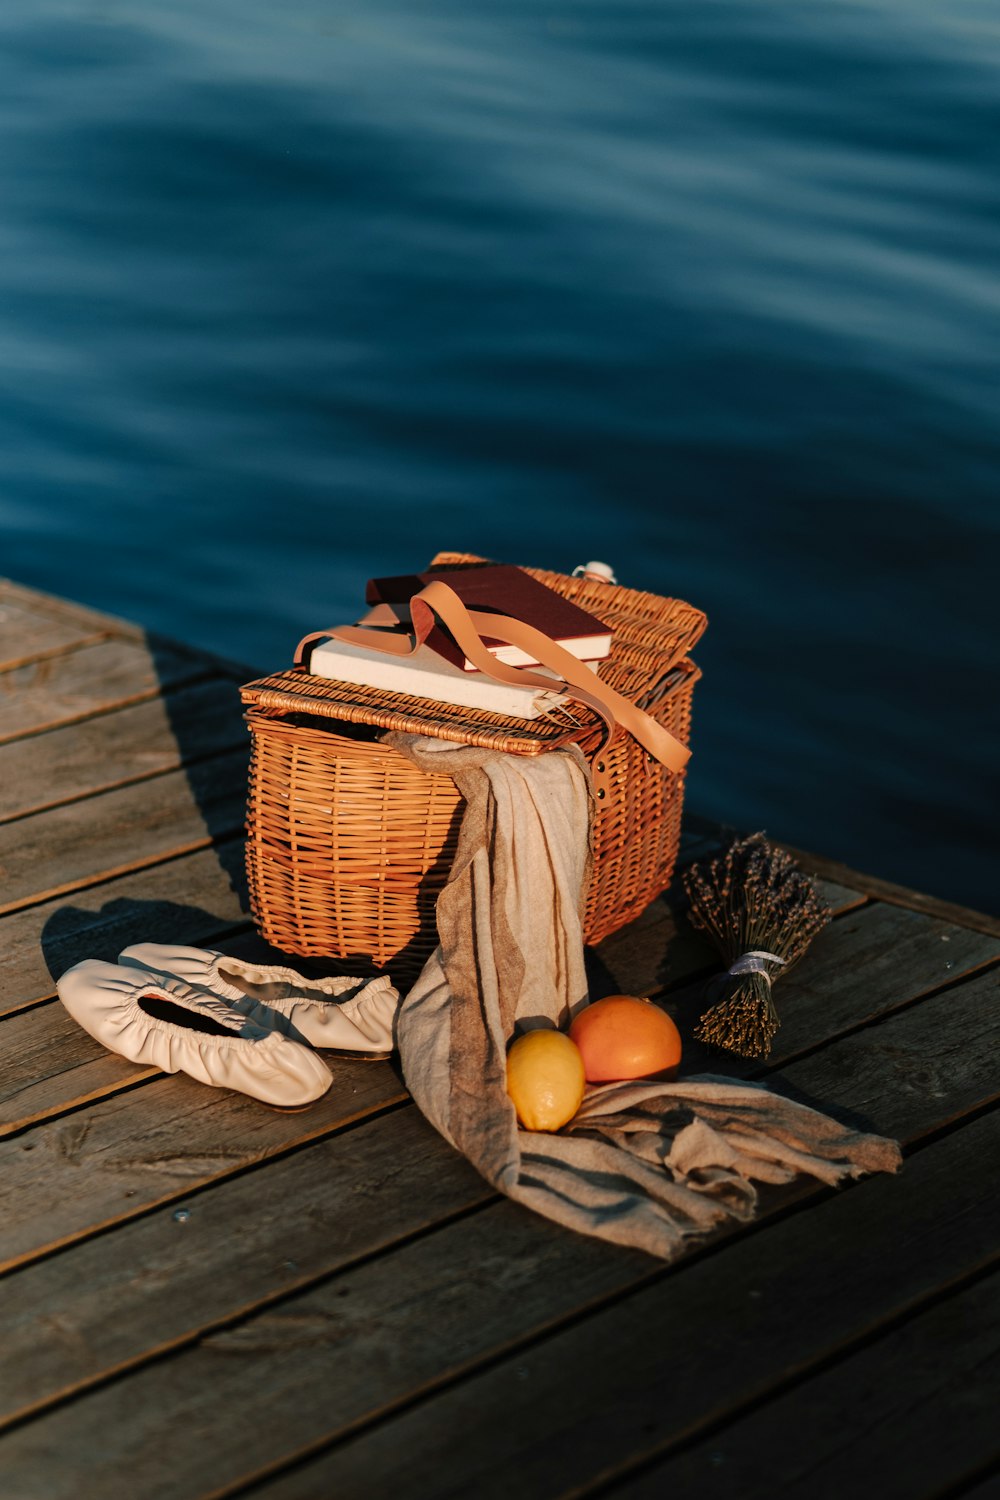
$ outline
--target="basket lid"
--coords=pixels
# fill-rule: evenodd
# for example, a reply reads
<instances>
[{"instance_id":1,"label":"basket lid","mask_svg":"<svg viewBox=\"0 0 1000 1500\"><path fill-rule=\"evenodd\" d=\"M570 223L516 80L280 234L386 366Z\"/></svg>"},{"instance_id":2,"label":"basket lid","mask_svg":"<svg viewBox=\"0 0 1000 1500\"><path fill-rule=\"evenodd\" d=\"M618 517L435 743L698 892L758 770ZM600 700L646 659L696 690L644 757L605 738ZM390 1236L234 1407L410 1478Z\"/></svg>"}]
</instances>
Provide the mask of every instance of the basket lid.
<instances>
[{"instance_id":1,"label":"basket lid","mask_svg":"<svg viewBox=\"0 0 1000 1500\"><path fill-rule=\"evenodd\" d=\"M600 741L603 726L593 711L571 700L537 719L529 720L417 698L410 695L317 677L300 668L273 674L242 686L240 695L247 706L268 714L300 714L416 733L523 755L534 755L574 739L585 751ZM613 633L611 655L599 665L599 678L649 713L698 670L685 658L708 624L704 614L686 603L592 579L580 578L529 568L524 571L604 620ZM484 565L485 560L468 554L440 553L430 565L435 569Z\"/></svg>"}]
</instances>

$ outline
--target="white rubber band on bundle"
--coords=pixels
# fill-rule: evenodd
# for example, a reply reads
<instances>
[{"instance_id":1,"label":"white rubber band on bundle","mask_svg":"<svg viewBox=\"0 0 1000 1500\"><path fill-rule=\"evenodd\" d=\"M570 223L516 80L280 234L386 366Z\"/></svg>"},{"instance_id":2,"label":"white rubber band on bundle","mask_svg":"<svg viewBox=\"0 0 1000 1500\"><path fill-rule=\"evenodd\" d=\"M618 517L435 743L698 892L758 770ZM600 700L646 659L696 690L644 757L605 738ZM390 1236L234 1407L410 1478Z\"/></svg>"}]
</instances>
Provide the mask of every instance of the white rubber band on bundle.
<instances>
[{"instance_id":1,"label":"white rubber band on bundle","mask_svg":"<svg viewBox=\"0 0 1000 1500\"><path fill-rule=\"evenodd\" d=\"M771 985L772 977L765 965L768 961L784 966L787 961L777 955L763 950L754 950L745 953L737 958L729 967L726 973L731 976L753 973L761 974Z\"/></svg>"}]
</instances>

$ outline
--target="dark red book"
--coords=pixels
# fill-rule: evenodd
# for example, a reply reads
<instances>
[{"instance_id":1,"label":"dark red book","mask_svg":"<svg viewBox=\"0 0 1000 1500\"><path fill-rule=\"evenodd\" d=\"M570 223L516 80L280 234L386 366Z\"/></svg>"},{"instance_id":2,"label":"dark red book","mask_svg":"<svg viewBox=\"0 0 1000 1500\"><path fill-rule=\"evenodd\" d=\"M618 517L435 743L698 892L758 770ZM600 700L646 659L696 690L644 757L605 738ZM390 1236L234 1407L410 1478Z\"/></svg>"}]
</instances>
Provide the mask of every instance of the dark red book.
<instances>
[{"instance_id":1,"label":"dark red book","mask_svg":"<svg viewBox=\"0 0 1000 1500\"><path fill-rule=\"evenodd\" d=\"M514 565L493 565L463 569L443 570L368 580L365 597L370 606L387 604L400 613L404 625L409 622L405 609L413 595L436 579L449 585L470 611L479 610L506 616L542 631L581 661L597 661L610 654L612 634L604 623ZM446 631L436 624L426 642L446 659L471 671L477 670ZM538 660L521 649L500 640L484 637L486 647L498 660L512 666L535 666Z\"/></svg>"}]
</instances>

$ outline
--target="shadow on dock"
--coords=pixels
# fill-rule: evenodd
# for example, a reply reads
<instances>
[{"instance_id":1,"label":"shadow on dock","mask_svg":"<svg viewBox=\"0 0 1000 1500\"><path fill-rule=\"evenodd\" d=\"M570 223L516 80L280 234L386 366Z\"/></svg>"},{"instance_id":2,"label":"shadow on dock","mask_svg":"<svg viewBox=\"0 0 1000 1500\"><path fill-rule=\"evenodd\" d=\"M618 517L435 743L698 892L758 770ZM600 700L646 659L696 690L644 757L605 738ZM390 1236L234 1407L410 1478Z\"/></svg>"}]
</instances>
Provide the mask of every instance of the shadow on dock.
<instances>
[{"instance_id":1,"label":"shadow on dock","mask_svg":"<svg viewBox=\"0 0 1000 1500\"><path fill-rule=\"evenodd\" d=\"M255 669L215 658L148 633L144 641L161 687L160 698L168 728L176 746L178 767L186 776L188 795L214 852L218 866L247 917L250 910L246 884L243 837L250 746L238 686L253 677ZM189 657L192 676L177 684L176 657L179 649Z\"/></svg>"},{"instance_id":2,"label":"shadow on dock","mask_svg":"<svg viewBox=\"0 0 1000 1500\"><path fill-rule=\"evenodd\" d=\"M202 908L157 899L141 900L123 897L114 899L95 910L69 904L58 909L45 923L40 940L45 961L54 983L73 965L85 959L97 959L116 964L122 949L140 942L211 946L232 938L235 927Z\"/></svg>"}]
</instances>

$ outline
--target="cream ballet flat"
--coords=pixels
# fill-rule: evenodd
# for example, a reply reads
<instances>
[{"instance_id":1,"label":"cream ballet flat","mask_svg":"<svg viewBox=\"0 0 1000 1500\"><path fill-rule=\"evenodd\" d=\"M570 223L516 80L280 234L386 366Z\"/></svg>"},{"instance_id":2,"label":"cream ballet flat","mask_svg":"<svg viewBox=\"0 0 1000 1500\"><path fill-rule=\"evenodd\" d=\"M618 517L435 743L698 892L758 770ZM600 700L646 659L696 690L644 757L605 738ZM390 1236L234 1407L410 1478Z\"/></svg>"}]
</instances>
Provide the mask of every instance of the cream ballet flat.
<instances>
[{"instance_id":1,"label":"cream ballet flat","mask_svg":"<svg viewBox=\"0 0 1000 1500\"><path fill-rule=\"evenodd\" d=\"M309 980L288 967L256 965L209 950L174 945L140 944L127 947L120 955L119 963L161 976L174 975L195 989L219 997L250 1020L340 1056L370 1060L386 1060L394 1047L394 1024L400 996L386 974L367 981L343 977Z\"/></svg>"},{"instance_id":2,"label":"cream ballet flat","mask_svg":"<svg viewBox=\"0 0 1000 1500\"><path fill-rule=\"evenodd\" d=\"M210 1086L233 1089L267 1103L284 1108L298 1108L321 1097L333 1083L330 1071L314 1052L280 1032L262 1027L219 998L197 991L175 976L143 974L134 967L122 967L96 960L85 960L67 971L56 984L61 1003L84 1030L109 1049L139 1063L153 1065L169 1073L183 1072Z\"/></svg>"}]
</instances>

